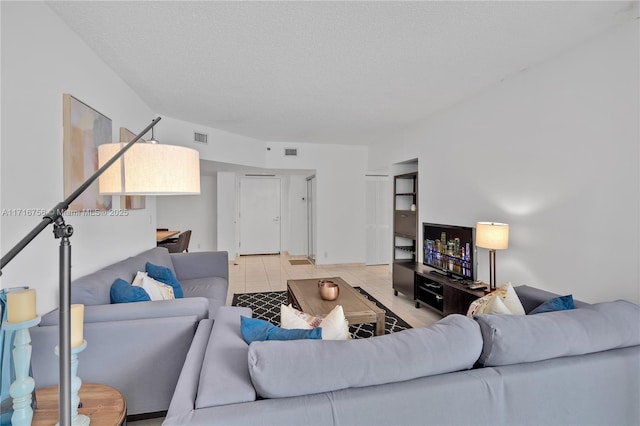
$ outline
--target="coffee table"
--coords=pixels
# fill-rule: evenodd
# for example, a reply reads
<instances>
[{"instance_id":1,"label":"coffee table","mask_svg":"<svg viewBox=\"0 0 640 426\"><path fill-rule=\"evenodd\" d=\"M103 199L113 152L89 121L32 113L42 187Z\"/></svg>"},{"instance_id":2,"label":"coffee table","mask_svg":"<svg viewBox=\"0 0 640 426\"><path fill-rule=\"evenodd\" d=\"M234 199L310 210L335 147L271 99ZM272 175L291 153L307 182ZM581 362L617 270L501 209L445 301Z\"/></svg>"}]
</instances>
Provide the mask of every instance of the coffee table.
<instances>
[{"instance_id":1,"label":"coffee table","mask_svg":"<svg viewBox=\"0 0 640 426\"><path fill-rule=\"evenodd\" d=\"M340 277L332 277L328 278L298 279L287 280L287 294L288 302L301 311L316 316L325 316L337 305L342 305L345 316L350 325L368 323L373 323L375 335L383 335L385 331L385 311L369 300L352 287ZM320 296L317 283L320 279L333 281L340 287L339 297L333 301L323 300Z\"/></svg>"}]
</instances>

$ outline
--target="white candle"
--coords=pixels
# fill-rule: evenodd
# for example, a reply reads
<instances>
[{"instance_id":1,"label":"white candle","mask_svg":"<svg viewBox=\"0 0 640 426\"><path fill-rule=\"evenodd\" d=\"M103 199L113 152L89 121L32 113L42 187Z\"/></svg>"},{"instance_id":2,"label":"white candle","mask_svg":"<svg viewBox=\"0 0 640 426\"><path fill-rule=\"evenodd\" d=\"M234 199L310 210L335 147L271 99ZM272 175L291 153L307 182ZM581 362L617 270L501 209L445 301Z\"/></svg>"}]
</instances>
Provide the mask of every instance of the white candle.
<instances>
[{"instance_id":1,"label":"white candle","mask_svg":"<svg viewBox=\"0 0 640 426\"><path fill-rule=\"evenodd\" d=\"M36 318L36 310L35 289L27 289L25 290L20 290L7 293L7 321L13 323L28 321Z\"/></svg>"},{"instance_id":2,"label":"white candle","mask_svg":"<svg viewBox=\"0 0 640 426\"><path fill-rule=\"evenodd\" d=\"M83 336L84 307L83 304L71 304L71 347L74 348L81 345L84 341Z\"/></svg>"}]
</instances>

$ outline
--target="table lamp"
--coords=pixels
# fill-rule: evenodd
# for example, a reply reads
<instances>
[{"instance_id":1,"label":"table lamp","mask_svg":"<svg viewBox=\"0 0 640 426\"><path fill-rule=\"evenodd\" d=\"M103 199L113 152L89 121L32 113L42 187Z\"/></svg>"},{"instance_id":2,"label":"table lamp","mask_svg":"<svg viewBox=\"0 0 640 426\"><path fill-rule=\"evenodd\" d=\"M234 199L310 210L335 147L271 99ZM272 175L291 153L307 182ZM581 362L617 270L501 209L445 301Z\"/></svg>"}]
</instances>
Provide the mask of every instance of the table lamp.
<instances>
[{"instance_id":1,"label":"table lamp","mask_svg":"<svg viewBox=\"0 0 640 426\"><path fill-rule=\"evenodd\" d=\"M496 289L495 256L496 250L508 249L509 224L490 222L478 222L476 226L476 246L489 249L490 281L490 290L492 291Z\"/></svg>"}]
</instances>

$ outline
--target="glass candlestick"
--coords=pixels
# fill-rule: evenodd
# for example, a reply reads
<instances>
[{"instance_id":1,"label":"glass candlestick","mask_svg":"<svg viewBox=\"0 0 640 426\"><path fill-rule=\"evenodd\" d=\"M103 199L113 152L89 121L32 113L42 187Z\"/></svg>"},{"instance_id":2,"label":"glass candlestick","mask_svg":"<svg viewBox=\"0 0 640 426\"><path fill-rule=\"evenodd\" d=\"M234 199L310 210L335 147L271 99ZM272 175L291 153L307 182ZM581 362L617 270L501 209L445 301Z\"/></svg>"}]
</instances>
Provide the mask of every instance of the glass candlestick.
<instances>
[{"instance_id":1,"label":"glass candlestick","mask_svg":"<svg viewBox=\"0 0 640 426\"><path fill-rule=\"evenodd\" d=\"M33 417L32 400L32 395L35 388L35 381L29 375L29 371L31 360L31 354L32 350L29 329L30 328L40 323L41 317L36 317L30 320L18 322L11 322L5 321L3 325L6 331L15 331L14 341L13 358L15 373L15 380L11 385L9 391L13 401L13 413L11 417L11 423L15 426L30 426Z\"/></svg>"}]
</instances>

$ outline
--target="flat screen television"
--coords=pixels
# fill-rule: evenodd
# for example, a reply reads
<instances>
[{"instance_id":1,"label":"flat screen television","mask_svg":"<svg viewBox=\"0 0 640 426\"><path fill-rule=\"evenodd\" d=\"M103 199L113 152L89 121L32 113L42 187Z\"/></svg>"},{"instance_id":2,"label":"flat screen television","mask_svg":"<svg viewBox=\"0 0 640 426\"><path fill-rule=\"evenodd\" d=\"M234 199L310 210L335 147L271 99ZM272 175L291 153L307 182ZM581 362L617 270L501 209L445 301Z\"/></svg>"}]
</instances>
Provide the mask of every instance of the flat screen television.
<instances>
[{"instance_id":1,"label":"flat screen television","mask_svg":"<svg viewBox=\"0 0 640 426\"><path fill-rule=\"evenodd\" d=\"M423 223L423 242L424 254L423 261L424 265L431 267L444 274L465 279L472 280L476 280L475 241L475 228L443 224Z\"/></svg>"}]
</instances>

